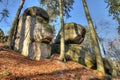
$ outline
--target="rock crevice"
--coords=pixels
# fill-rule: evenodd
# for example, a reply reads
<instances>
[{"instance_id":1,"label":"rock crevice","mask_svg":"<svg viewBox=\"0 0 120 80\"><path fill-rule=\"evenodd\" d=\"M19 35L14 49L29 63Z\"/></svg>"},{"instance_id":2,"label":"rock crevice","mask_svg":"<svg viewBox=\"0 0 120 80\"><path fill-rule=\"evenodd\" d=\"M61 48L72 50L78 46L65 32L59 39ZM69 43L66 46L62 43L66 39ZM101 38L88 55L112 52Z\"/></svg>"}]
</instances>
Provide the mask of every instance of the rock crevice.
<instances>
[{"instance_id":1,"label":"rock crevice","mask_svg":"<svg viewBox=\"0 0 120 80\"><path fill-rule=\"evenodd\" d=\"M23 55L28 57L32 59L38 60L46 58L50 56L51 52L50 42L51 42L54 36L54 32L53 27L48 24L49 19L48 15L43 9L36 7L33 7L26 9L22 15L21 16L19 20L19 21L17 29L16 37L15 39L14 50L21 52Z\"/></svg>"}]
</instances>

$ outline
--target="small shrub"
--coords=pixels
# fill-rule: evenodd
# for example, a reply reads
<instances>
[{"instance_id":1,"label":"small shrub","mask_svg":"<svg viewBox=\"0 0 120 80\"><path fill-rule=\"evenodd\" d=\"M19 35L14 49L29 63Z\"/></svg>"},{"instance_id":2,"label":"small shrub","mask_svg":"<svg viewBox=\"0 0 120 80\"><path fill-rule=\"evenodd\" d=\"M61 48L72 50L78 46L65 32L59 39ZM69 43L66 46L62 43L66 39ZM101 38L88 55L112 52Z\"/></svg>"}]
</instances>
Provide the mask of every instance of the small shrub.
<instances>
[{"instance_id":1,"label":"small shrub","mask_svg":"<svg viewBox=\"0 0 120 80\"><path fill-rule=\"evenodd\" d=\"M4 72L3 71L2 76L9 76L10 74L10 72L6 72L8 71Z\"/></svg>"}]
</instances>

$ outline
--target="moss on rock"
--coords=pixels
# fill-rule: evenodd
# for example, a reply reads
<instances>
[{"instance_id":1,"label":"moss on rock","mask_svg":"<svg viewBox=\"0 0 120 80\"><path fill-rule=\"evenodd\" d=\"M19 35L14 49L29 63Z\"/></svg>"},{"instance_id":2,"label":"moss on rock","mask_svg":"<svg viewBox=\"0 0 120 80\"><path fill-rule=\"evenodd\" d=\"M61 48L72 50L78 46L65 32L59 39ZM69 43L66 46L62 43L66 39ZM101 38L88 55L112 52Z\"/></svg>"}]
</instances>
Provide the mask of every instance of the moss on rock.
<instances>
[{"instance_id":1,"label":"moss on rock","mask_svg":"<svg viewBox=\"0 0 120 80\"><path fill-rule=\"evenodd\" d=\"M113 71L112 66L107 58L103 58L103 60L105 71L106 73L111 75Z\"/></svg>"},{"instance_id":2,"label":"moss on rock","mask_svg":"<svg viewBox=\"0 0 120 80\"><path fill-rule=\"evenodd\" d=\"M45 21L49 22L49 16L47 12L41 8L36 6L32 6L34 7L27 8L24 12L24 15L34 16L38 16L42 17Z\"/></svg>"},{"instance_id":3,"label":"moss on rock","mask_svg":"<svg viewBox=\"0 0 120 80\"><path fill-rule=\"evenodd\" d=\"M38 20L41 24L42 22L42 24L44 27L44 29L45 27L47 31L50 31L50 33L54 34L55 30L53 26L52 26L47 22L40 16L36 16L37 22Z\"/></svg>"},{"instance_id":4,"label":"moss on rock","mask_svg":"<svg viewBox=\"0 0 120 80\"><path fill-rule=\"evenodd\" d=\"M81 44L83 42L86 31L84 27L81 25L74 23L66 23L64 26L65 30L64 28L65 32L65 43L68 44ZM60 43L60 34L61 30L60 30L55 40L55 43Z\"/></svg>"}]
</instances>

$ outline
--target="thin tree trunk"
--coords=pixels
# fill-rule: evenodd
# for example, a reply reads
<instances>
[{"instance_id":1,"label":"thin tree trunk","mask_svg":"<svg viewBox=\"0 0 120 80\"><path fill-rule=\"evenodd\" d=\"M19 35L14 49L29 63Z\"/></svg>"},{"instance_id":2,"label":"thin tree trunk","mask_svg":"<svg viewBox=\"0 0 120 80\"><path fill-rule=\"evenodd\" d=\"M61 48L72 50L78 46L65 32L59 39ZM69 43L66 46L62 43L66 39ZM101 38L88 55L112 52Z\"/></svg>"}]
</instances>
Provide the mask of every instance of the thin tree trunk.
<instances>
[{"instance_id":1,"label":"thin tree trunk","mask_svg":"<svg viewBox=\"0 0 120 80\"><path fill-rule=\"evenodd\" d=\"M61 35L60 48L60 53L59 60L63 61L64 59L65 61L65 48L64 37L65 39L64 30L64 25L63 12L63 5L62 0L59 0L60 14L60 23L61 31L60 35Z\"/></svg>"},{"instance_id":2,"label":"thin tree trunk","mask_svg":"<svg viewBox=\"0 0 120 80\"><path fill-rule=\"evenodd\" d=\"M8 46L12 49L13 49L15 36L16 31L19 20L19 17L21 10L23 7L25 0L21 0L20 4L15 17L11 27L8 39Z\"/></svg>"},{"instance_id":3,"label":"thin tree trunk","mask_svg":"<svg viewBox=\"0 0 120 80\"><path fill-rule=\"evenodd\" d=\"M88 23L91 30L91 36L93 40L93 46L94 44L93 48L94 46L94 51L96 56L97 68L98 72L99 71L104 75L105 75L104 64L103 66L102 56L101 55L99 46L97 38L97 34L94 28L94 26L91 19L87 5L85 0L82 0L82 4L83 2L84 9Z\"/></svg>"}]
</instances>

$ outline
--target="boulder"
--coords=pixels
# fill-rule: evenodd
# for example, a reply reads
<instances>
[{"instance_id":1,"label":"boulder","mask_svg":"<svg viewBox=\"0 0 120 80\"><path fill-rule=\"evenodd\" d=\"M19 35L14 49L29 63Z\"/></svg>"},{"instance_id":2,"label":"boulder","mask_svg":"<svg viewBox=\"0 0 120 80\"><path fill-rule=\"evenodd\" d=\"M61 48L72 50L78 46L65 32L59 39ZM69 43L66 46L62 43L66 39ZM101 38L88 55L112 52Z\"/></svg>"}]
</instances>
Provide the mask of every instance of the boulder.
<instances>
[{"instance_id":1,"label":"boulder","mask_svg":"<svg viewBox=\"0 0 120 80\"><path fill-rule=\"evenodd\" d=\"M65 43L68 44L81 44L83 42L85 35L86 31L84 27L81 25L74 23L68 23L64 25L65 33ZM61 30L60 30L55 40L55 43L60 43L60 34Z\"/></svg>"},{"instance_id":2,"label":"boulder","mask_svg":"<svg viewBox=\"0 0 120 80\"><path fill-rule=\"evenodd\" d=\"M85 51L85 66L87 66L87 67L92 69L96 69L96 59L95 54L88 52L90 51Z\"/></svg>"},{"instance_id":3,"label":"boulder","mask_svg":"<svg viewBox=\"0 0 120 80\"><path fill-rule=\"evenodd\" d=\"M65 56L67 60L71 60L77 62L86 66L89 68L96 68L96 63L95 54L92 53L88 50L82 46L78 44L68 44L66 45L65 46ZM51 47L52 48L51 51L53 53L60 53L60 44L52 44Z\"/></svg>"},{"instance_id":4,"label":"boulder","mask_svg":"<svg viewBox=\"0 0 120 80\"><path fill-rule=\"evenodd\" d=\"M26 12L30 12L29 11L29 7L21 17L20 17L18 25L16 34L15 39L14 50L18 51L24 55L25 56L27 56L32 59L38 60L43 59L49 57L51 52L50 43L52 40L54 36L54 30L52 26L50 26L44 18L45 17L41 16L42 14L40 15L37 13L33 14L35 15L31 14L33 15L31 15ZM31 9L30 7L30 11L33 11L33 13L35 12L34 11L34 10L39 11L39 10L38 6L36 9L36 7L32 7ZM40 10L42 13L41 7ZM46 11L42 12L44 13Z\"/></svg>"},{"instance_id":5,"label":"boulder","mask_svg":"<svg viewBox=\"0 0 120 80\"><path fill-rule=\"evenodd\" d=\"M71 60L78 62L79 62L80 57L84 57L84 53L83 55L82 52L80 52L82 48L83 47L78 44L68 44L66 45L65 46L65 55L66 59ZM58 44L52 44L51 47L52 45L51 49L52 47L51 52L54 53L60 53L60 45Z\"/></svg>"},{"instance_id":6,"label":"boulder","mask_svg":"<svg viewBox=\"0 0 120 80\"><path fill-rule=\"evenodd\" d=\"M39 7L34 6L29 8L28 8L24 11L24 15L25 15L29 16L27 15L32 16L39 16L43 18L46 22L49 22L49 16L47 12L41 8Z\"/></svg>"},{"instance_id":7,"label":"boulder","mask_svg":"<svg viewBox=\"0 0 120 80\"><path fill-rule=\"evenodd\" d=\"M51 48L49 44L41 43L37 42L29 43L25 42L23 45L23 48L22 53L24 56L28 56L28 58L36 60L45 59L49 58L51 55Z\"/></svg>"},{"instance_id":8,"label":"boulder","mask_svg":"<svg viewBox=\"0 0 120 80\"><path fill-rule=\"evenodd\" d=\"M85 55L82 51L83 47L78 44L70 44L68 45L67 45L66 49L66 53L65 54L67 59L69 59L73 61L75 61L84 65L85 61L84 63L85 59L84 61Z\"/></svg>"},{"instance_id":9,"label":"boulder","mask_svg":"<svg viewBox=\"0 0 120 80\"><path fill-rule=\"evenodd\" d=\"M105 71L107 74L112 75L113 70L112 65L107 58L103 58L103 60Z\"/></svg>"}]
</instances>

